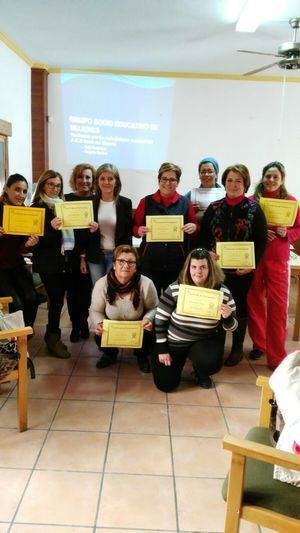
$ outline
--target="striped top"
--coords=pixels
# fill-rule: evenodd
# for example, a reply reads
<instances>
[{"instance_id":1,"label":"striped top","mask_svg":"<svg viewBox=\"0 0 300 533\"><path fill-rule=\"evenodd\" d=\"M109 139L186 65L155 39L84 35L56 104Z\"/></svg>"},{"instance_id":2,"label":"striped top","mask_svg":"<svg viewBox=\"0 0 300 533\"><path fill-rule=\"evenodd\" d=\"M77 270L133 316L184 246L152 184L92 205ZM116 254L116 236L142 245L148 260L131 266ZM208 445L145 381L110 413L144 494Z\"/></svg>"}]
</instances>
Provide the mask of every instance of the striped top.
<instances>
[{"instance_id":1,"label":"striped top","mask_svg":"<svg viewBox=\"0 0 300 533\"><path fill-rule=\"evenodd\" d=\"M227 319L222 318L219 320L200 318L185 316L176 313L177 302L179 290L179 283L177 279L175 282L168 287L160 299L155 318L156 338L158 353L168 353L168 345L187 346L205 336L211 336L217 334L220 323L225 331L234 331L238 324L235 315L236 305L229 290L225 285L221 284L220 289L224 294L223 303L228 305L232 308L233 312Z\"/></svg>"}]
</instances>

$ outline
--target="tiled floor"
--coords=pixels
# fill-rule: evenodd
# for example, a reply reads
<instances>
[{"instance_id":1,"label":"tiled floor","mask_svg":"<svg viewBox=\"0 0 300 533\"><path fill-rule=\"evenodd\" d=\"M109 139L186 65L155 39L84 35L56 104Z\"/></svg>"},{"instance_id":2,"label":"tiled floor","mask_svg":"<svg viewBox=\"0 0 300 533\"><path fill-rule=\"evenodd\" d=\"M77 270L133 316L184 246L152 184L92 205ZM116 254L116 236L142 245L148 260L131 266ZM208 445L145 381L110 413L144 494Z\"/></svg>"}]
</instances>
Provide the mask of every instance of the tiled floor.
<instances>
[{"instance_id":1,"label":"tiled floor","mask_svg":"<svg viewBox=\"0 0 300 533\"><path fill-rule=\"evenodd\" d=\"M154 388L150 375L143 375L138 370L134 358L127 353L122 353L118 363L108 369L96 370L97 350L92 340L71 345L68 340L69 324L66 311L63 318L63 336L73 356L68 361L48 357L42 341L46 310L40 308L35 336L30 342L30 354L35 357L37 378L29 383L29 430L21 434L17 430L15 391L9 385L0 388L0 533L112 533L223 532L225 505L221 497L221 485L228 468L229 456L221 448L222 436L228 432L242 437L250 426L256 423L258 411L258 392L254 383L258 374L270 375L264 360L251 364L245 359L237 368L225 368L215 376L215 388L211 390L198 389L194 386L190 366L186 366L181 387L173 394L164 394ZM262 530L249 523L242 523L241 533L257 533ZM299 348L299 343L292 342L290 326L288 345L289 350ZM246 350L250 349L250 341L247 337Z\"/></svg>"}]
</instances>

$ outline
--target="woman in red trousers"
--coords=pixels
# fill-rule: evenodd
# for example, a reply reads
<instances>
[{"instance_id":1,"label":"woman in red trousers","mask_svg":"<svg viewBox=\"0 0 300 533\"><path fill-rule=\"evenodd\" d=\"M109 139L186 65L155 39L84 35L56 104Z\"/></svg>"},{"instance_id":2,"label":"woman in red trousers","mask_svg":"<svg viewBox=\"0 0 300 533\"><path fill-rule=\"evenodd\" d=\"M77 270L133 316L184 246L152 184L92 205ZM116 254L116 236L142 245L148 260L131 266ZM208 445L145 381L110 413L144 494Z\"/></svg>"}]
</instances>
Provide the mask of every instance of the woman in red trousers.
<instances>
[{"instance_id":1,"label":"woman in red trousers","mask_svg":"<svg viewBox=\"0 0 300 533\"><path fill-rule=\"evenodd\" d=\"M253 360L259 359L266 352L268 366L272 369L276 368L286 355L285 344L287 329L287 317L289 282L289 267L290 243L300 237L300 213L299 208L293 227L275 226L268 225L268 245L256 270L248 296L248 330L253 343L253 348L248 357ZM285 168L280 162L273 162L263 167L262 178L256 188L252 199L259 201L260 197L288 200L297 200L288 193L285 187Z\"/></svg>"}]
</instances>

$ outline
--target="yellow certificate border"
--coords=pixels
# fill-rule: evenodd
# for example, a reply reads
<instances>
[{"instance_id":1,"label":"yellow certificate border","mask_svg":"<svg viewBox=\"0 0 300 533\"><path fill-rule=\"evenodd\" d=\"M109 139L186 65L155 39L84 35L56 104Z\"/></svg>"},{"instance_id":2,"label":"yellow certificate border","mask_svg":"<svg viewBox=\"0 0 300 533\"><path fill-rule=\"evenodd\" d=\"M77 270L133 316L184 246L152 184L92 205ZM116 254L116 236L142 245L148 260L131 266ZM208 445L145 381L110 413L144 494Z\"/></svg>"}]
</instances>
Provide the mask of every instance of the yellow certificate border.
<instances>
[{"instance_id":1,"label":"yellow certificate border","mask_svg":"<svg viewBox=\"0 0 300 533\"><path fill-rule=\"evenodd\" d=\"M183 229L180 230L180 238L176 239L171 239L152 238L152 231L158 231L154 229L155 224L159 223L160 220L165 223L170 223L175 222L180 224L181 229L184 224L184 219L183 215L146 215L146 225L149 230L146 235L146 242L184 242Z\"/></svg>"},{"instance_id":2,"label":"yellow certificate border","mask_svg":"<svg viewBox=\"0 0 300 533\"><path fill-rule=\"evenodd\" d=\"M180 284L179 289L176 312L178 314L186 316L190 316L198 318L206 318L214 320L220 320L221 314L220 308L223 301L224 295L223 291L211 289L190 285ZM215 315L198 313L199 314L194 313L192 314L188 311L189 307L189 299L191 292L198 294L200 298L202 294L207 297L209 291L210 294L214 293L214 297L218 300L218 307L219 311Z\"/></svg>"},{"instance_id":3,"label":"yellow certificate border","mask_svg":"<svg viewBox=\"0 0 300 533\"><path fill-rule=\"evenodd\" d=\"M296 218L299 206L299 202L295 200L288 200L282 199L270 198L260 197L260 205L266 217L268 225L288 227L292 227L294 225ZM276 208L276 203L280 207L288 208L289 206L291 209L291 214L290 219L287 224L285 221L276 221L276 222L268 220L269 210Z\"/></svg>"},{"instance_id":4,"label":"yellow certificate border","mask_svg":"<svg viewBox=\"0 0 300 533\"><path fill-rule=\"evenodd\" d=\"M101 339L101 347L131 348L141 348L143 340L143 332L142 321L121 321L109 320L105 319L103 322L103 331ZM129 330L127 329L131 327L135 327L138 333L137 339L135 344L129 344L117 342L117 343L110 340L110 335L114 335L109 330L116 328Z\"/></svg>"},{"instance_id":5,"label":"yellow certificate border","mask_svg":"<svg viewBox=\"0 0 300 533\"><path fill-rule=\"evenodd\" d=\"M94 220L93 205L92 200L73 201L63 202L55 205L55 211L57 217L62 218L63 222L59 229L61 230L68 229L84 229L89 228L89 224ZM76 204L75 207L79 207L83 209L88 207L89 213L89 221L86 223L81 225L79 224L75 225L71 224L69 225L64 223L64 219L67 215L64 215L64 210L68 211L68 207L70 208L74 207L74 204Z\"/></svg>"},{"instance_id":6,"label":"yellow certificate border","mask_svg":"<svg viewBox=\"0 0 300 533\"><path fill-rule=\"evenodd\" d=\"M43 236L44 234L45 212L45 208L41 208L22 206L16 206L4 205L3 214L3 227L6 234L17 235L23 235L25 236L30 235ZM18 230L14 230L14 220L15 210L23 210L26 217L33 214L38 215L39 219L39 226L38 231L33 231L31 232Z\"/></svg>"},{"instance_id":7,"label":"yellow certificate border","mask_svg":"<svg viewBox=\"0 0 300 533\"><path fill-rule=\"evenodd\" d=\"M221 268L230 269L256 269L255 262L255 249L253 241L227 241L225 242L216 242L216 252L219 257L217 261ZM237 263L233 265L232 264L228 265L224 262L224 256L227 251L228 254L228 248L230 251L230 248L239 248L244 249L249 251L249 262L247 265L243 264L243 265Z\"/></svg>"}]
</instances>

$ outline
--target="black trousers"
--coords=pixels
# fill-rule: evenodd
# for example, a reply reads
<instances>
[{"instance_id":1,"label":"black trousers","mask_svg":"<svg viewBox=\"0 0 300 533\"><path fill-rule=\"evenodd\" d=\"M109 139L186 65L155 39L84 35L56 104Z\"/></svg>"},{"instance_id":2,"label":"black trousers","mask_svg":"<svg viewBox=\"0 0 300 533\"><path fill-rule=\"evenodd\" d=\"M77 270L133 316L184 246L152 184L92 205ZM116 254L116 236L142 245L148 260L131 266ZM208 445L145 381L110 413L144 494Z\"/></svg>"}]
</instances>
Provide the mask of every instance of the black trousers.
<instances>
[{"instance_id":1,"label":"black trousers","mask_svg":"<svg viewBox=\"0 0 300 533\"><path fill-rule=\"evenodd\" d=\"M61 312L63 307L64 302L64 298L67 288L68 274L64 272L60 273L56 273L52 274L44 273L39 273L46 290L48 298L48 320L47 331L50 333L57 333L59 330Z\"/></svg>"},{"instance_id":2,"label":"black trousers","mask_svg":"<svg viewBox=\"0 0 300 533\"><path fill-rule=\"evenodd\" d=\"M177 280L182 265L178 265L180 266L175 269L161 270L153 270L146 266L141 268L141 273L146 276L150 278L153 282L157 291L159 299L162 292L172 283Z\"/></svg>"},{"instance_id":3,"label":"black trousers","mask_svg":"<svg viewBox=\"0 0 300 533\"><path fill-rule=\"evenodd\" d=\"M219 333L199 340L193 343L188 347L181 347L169 346L169 352L172 358L171 366L166 366L159 362L158 355L154 353L151 360L153 379L157 388L165 392L169 392L177 388L180 382L182 371L187 358L192 361L196 374L203 377L206 377L216 373L222 368L223 362L224 347L225 341L225 331L220 331Z\"/></svg>"},{"instance_id":4,"label":"black trousers","mask_svg":"<svg viewBox=\"0 0 300 533\"><path fill-rule=\"evenodd\" d=\"M19 310L23 310L24 322L26 326L33 326L36 317L38 306L38 297L34 287L32 275L24 263L8 270L0 270L0 296L10 296L13 298L13 302L9 306L10 312L14 312Z\"/></svg>"},{"instance_id":5,"label":"black trousers","mask_svg":"<svg viewBox=\"0 0 300 533\"><path fill-rule=\"evenodd\" d=\"M70 270L67 275L67 303L70 319L74 328L80 329L87 321L91 299L92 283L89 273L83 275L80 270L80 259L76 257L72 262L70 266Z\"/></svg>"},{"instance_id":6,"label":"black trousers","mask_svg":"<svg viewBox=\"0 0 300 533\"><path fill-rule=\"evenodd\" d=\"M252 273L242 276L238 276L235 274L230 274L226 273L226 277L224 283L229 288L231 292L236 305L236 316L237 320L247 318L247 295L251 285L253 276Z\"/></svg>"}]
</instances>

